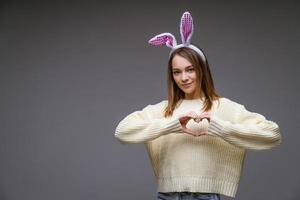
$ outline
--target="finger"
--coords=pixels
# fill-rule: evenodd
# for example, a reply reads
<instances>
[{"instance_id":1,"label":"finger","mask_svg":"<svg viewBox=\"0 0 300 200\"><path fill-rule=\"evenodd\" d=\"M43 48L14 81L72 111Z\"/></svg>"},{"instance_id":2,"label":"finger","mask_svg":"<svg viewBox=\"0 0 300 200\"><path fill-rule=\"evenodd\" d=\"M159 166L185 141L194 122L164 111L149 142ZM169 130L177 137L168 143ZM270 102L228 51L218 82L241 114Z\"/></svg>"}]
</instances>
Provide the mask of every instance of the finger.
<instances>
[{"instance_id":1,"label":"finger","mask_svg":"<svg viewBox=\"0 0 300 200\"><path fill-rule=\"evenodd\" d=\"M198 135L201 136L207 135L207 133L206 132L202 132Z\"/></svg>"},{"instance_id":2,"label":"finger","mask_svg":"<svg viewBox=\"0 0 300 200\"><path fill-rule=\"evenodd\" d=\"M190 131L187 130L184 132L190 135L194 136L194 133Z\"/></svg>"},{"instance_id":3,"label":"finger","mask_svg":"<svg viewBox=\"0 0 300 200\"><path fill-rule=\"evenodd\" d=\"M188 116L181 116L183 117L179 117L180 122L184 124L189 120L190 120L190 117Z\"/></svg>"},{"instance_id":4,"label":"finger","mask_svg":"<svg viewBox=\"0 0 300 200\"><path fill-rule=\"evenodd\" d=\"M205 116L210 117L211 115L212 114L207 112L206 111Z\"/></svg>"},{"instance_id":5,"label":"finger","mask_svg":"<svg viewBox=\"0 0 300 200\"><path fill-rule=\"evenodd\" d=\"M198 123L201 122L201 118L197 118L199 117L195 118L194 117L194 121Z\"/></svg>"},{"instance_id":6,"label":"finger","mask_svg":"<svg viewBox=\"0 0 300 200\"><path fill-rule=\"evenodd\" d=\"M192 130L185 128L184 127L183 131L188 134L193 136L197 134L192 131Z\"/></svg>"},{"instance_id":7,"label":"finger","mask_svg":"<svg viewBox=\"0 0 300 200\"><path fill-rule=\"evenodd\" d=\"M206 116L206 117L203 118L208 120L209 123L211 118L210 116Z\"/></svg>"},{"instance_id":8,"label":"finger","mask_svg":"<svg viewBox=\"0 0 300 200\"><path fill-rule=\"evenodd\" d=\"M177 117L179 118L186 118L188 116L186 114L182 114Z\"/></svg>"},{"instance_id":9,"label":"finger","mask_svg":"<svg viewBox=\"0 0 300 200\"><path fill-rule=\"evenodd\" d=\"M206 114L205 115L201 115L200 117L202 121L202 119L208 119L206 120L210 121L210 116Z\"/></svg>"},{"instance_id":10,"label":"finger","mask_svg":"<svg viewBox=\"0 0 300 200\"><path fill-rule=\"evenodd\" d=\"M210 115L208 113L204 112L203 114L202 112L200 116L203 117L208 117Z\"/></svg>"}]
</instances>

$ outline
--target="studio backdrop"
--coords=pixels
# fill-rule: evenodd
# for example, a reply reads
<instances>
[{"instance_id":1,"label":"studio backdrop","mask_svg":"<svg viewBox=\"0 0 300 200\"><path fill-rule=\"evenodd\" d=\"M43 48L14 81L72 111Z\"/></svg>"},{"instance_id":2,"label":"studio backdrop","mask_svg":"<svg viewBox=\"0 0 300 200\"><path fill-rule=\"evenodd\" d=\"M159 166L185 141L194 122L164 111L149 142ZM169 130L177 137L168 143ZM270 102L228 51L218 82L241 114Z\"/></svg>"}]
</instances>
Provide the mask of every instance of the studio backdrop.
<instances>
[{"instance_id":1,"label":"studio backdrop","mask_svg":"<svg viewBox=\"0 0 300 200\"><path fill-rule=\"evenodd\" d=\"M144 144L120 144L114 136L116 126L125 116L150 104L155 104L167 98L167 70L168 48L150 46L147 41L153 36L162 32L171 32L179 39L179 22L183 11L190 11L194 20L195 30L192 41L202 48L207 57L218 93L244 105L251 111L260 113L278 123L282 136L282 144L271 150L260 151L248 150L236 199L241 200L300 200L299 111L299 100L300 7L299 1L253 1L179 0L177 1L118 1L5 1L0 3L0 184L0 200L81 200L85 199L100 200L136 199L151 200L156 199L156 182ZM224 200L232 198L221 196Z\"/></svg>"}]
</instances>

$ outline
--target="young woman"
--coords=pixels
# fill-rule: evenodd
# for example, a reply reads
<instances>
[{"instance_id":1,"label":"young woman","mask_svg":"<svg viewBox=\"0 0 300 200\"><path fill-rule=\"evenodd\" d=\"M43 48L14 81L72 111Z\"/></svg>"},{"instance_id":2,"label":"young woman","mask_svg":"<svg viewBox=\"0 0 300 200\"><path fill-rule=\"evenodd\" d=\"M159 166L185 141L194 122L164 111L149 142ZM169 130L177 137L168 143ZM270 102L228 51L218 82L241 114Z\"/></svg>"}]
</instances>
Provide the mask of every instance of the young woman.
<instances>
[{"instance_id":1,"label":"young woman","mask_svg":"<svg viewBox=\"0 0 300 200\"><path fill-rule=\"evenodd\" d=\"M274 122L266 119L263 115L249 111L242 105L217 94L206 57L201 49L189 43L193 32L193 25L190 13L186 12L182 16L180 29L183 43L178 46L173 35L169 33L163 33L152 38L149 42L155 45L165 44L172 49L169 56L168 71L168 99L155 104L150 104L143 108L130 114L120 121L115 131L115 137L122 143L142 143L146 145L158 186L158 199L172 200L179 199L193 199L220 200L220 194L232 197L235 196L242 171L245 154L247 149L254 149L259 150L271 148L281 143L281 137L278 125Z\"/></svg>"}]
</instances>

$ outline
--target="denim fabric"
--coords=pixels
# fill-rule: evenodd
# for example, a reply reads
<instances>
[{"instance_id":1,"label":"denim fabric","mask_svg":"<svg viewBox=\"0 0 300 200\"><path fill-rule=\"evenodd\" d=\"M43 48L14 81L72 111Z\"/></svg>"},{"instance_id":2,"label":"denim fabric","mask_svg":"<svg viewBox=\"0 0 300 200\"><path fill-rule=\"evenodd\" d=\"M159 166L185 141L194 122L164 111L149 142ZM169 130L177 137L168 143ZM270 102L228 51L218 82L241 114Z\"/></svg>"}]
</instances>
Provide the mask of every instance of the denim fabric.
<instances>
[{"instance_id":1,"label":"denim fabric","mask_svg":"<svg viewBox=\"0 0 300 200\"><path fill-rule=\"evenodd\" d=\"M210 193L200 193L182 192L170 192L166 193L158 192L157 196L157 200L220 200L220 194Z\"/></svg>"}]
</instances>

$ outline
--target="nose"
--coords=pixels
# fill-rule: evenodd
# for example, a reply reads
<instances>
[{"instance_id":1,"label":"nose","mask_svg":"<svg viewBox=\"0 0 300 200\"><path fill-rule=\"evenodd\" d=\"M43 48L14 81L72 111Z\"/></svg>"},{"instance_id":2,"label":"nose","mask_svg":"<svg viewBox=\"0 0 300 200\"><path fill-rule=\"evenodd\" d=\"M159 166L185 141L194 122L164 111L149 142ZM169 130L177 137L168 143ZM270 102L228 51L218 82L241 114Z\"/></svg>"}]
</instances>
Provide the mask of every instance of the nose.
<instances>
[{"instance_id":1,"label":"nose","mask_svg":"<svg viewBox=\"0 0 300 200\"><path fill-rule=\"evenodd\" d=\"M181 78L181 79L184 83L187 79L188 81L188 75L184 72L183 71Z\"/></svg>"}]
</instances>

